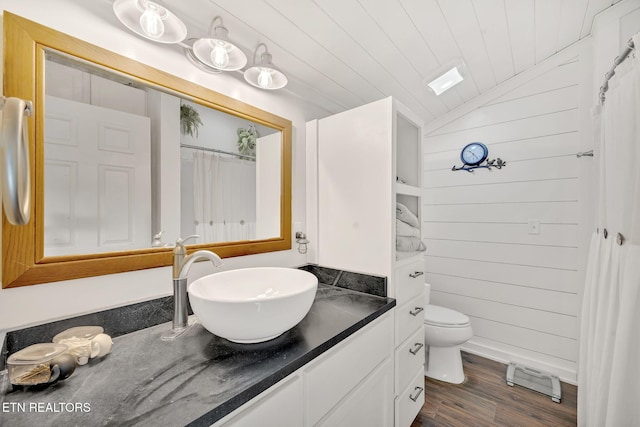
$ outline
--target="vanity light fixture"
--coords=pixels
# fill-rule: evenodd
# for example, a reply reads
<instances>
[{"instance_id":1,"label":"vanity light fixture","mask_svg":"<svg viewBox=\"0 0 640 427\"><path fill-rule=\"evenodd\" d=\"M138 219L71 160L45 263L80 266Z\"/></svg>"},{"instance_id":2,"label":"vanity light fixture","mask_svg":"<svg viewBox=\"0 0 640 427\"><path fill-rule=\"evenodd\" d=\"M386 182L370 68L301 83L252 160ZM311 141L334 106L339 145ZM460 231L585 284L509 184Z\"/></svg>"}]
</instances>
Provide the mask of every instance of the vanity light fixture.
<instances>
[{"instance_id":1,"label":"vanity light fixture","mask_svg":"<svg viewBox=\"0 0 640 427\"><path fill-rule=\"evenodd\" d=\"M187 30L186 26L179 18L166 8L155 2L148 0L116 0L113 4L113 9L116 16L127 28L139 35L153 41L171 44L180 42L186 38L187 34Z\"/></svg>"},{"instance_id":2,"label":"vanity light fixture","mask_svg":"<svg viewBox=\"0 0 640 427\"><path fill-rule=\"evenodd\" d=\"M192 64L201 70L210 73L219 73L223 71L239 71L247 65L247 56L238 46L230 41L228 36L229 32L223 24L222 18L218 16L214 17L209 27L209 37L195 39L191 38L183 42L187 36L187 29L185 25L176 15L160 4L150 0L114 0L113 9L116 16L128 29L141 36L153 41L170 44L179 43L184 49L185 55ZM272 57L264 43L259 43L255 50L252 66L243 72L244 78L250 84L261 89L272 90L281 89L287 85L288 80L284 73L274 66L272 62ZM261 48L263 49L258 60L258 55Z\"/></svg>"},{"instance_id":3,"label":"vanity light fixture","mask_svg":"<svg viewBox=\"0 0 640 427\"><path fill-rule=\"evenodd\" d=\"M216 16L213 20L210 27L210 37L205 38L201 38L195 41L192 47L195 57L206 65L217 70L226 71L234 71L243 68L247 62L247 58L243 51L233 43L229 41L227 28L223 26L222 19L220 16ZM219 21L219 25L215 26L216 21Z\"/></svg>"},{"instance_id":4,"label":"vanity light fixture","mask_svg":"<svg viewBox=\"0 0 640 427\"><path fill-rule=\"evenodd\" d=\"M253 66L247 69L244 73L245 80L252 85L261 89L273 90L283 88L289 82L286 76L272 64L272 56L268 51L267 47L264 43L260 43L257 47L254 53ZM257 61L257 57L260 47L264 47L264 52L261 53L259 62Z\"/></svg>"},{"instance_id":5,"label":"vanity light fixture","mask_svg":"<svg viewBox=\"0 0 640 427\"><path fill-rule=\"evenodd\" d=\"M443 74L428 83L428 85L435 94L439 95L451 88L457 84L463 81L463 78L459 71L457 66L454 66Z\"/></svg>"}]
</instances>

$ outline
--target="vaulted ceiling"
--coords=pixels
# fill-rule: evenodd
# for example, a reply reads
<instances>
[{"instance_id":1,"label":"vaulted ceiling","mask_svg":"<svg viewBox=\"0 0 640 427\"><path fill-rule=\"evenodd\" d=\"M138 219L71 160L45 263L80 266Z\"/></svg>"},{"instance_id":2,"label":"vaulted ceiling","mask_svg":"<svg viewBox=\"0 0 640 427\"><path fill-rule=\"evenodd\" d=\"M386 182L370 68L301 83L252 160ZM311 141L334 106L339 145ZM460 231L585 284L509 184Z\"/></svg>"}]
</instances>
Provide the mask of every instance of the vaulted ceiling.
<instances>
[{"instance_id":1,"label":"vaulted ceiling","mask_svg":"<svg viewBox=\"0 0 640 427\"><path fill-rule=\"evenodd\" d=\"M595 15L620 0L193 0L187 1L167 0L165 4L187 23L190 37L206 36L211 21L218 15L222 17L232 39L244 49L251 63L254 49L260 42L266 43L276 65L288 75L290 82L286 90L331 114L391 95L422 116L427 123L523 71L530 68L566 47L589 35ZM465 78L463 82L441 96L434 96L425 83L452 65L462 65Z\"/></svg>"}]
</instances>

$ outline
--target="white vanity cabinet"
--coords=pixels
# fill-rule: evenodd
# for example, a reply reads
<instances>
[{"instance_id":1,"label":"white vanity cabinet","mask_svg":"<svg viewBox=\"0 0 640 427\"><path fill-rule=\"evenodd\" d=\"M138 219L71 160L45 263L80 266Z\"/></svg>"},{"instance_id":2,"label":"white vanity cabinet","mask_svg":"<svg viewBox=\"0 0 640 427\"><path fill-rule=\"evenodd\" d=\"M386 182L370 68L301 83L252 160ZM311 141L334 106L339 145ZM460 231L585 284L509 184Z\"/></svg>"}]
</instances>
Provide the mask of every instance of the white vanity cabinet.
<instances>
[{"instance_id":1,"label":"white vanity cabinet","mask_svg":"<svg viewBox=\"0 0 640 427\"><path fill-rule=\"evenodd\" d=\"M245 404L235 411L213 425L213 427L253 427L257 426L272 427L303 426L303 387L301 375L296 373L276 384Z\"/></svg>"},{"instance_id":2,"label":"white vanity cabinet","mask_svg":"<svg viewBox=\"0 0 640 427\"><path fill-rule=\"evenodd\" d=\"M395 426L403 427L409 426L424 402L424 346L423 325L425 261L422 251L402 252L396 251L396 202L406 206L417 218L417 225L420 229L422 197L422 120L401 104L390 97L307 124L308 150L316 156L316 162L308 161L308 168L317 167L317 177L311 176L309 192L317 192L317 263L321 266L387 277L387 295L397 301L394 332L395 358L394 366Z\"/></svg>"},{"instance_id":3,"label":"white vanity cabinet","mask_svg":"<svg viewBox=\"0 0 640 427\"><path fill-rule=\"evenodd\" d=\"M394 424L394 363L393 322L394 308L354 334L214 424L215 427L254 427L349 426L363 425L377 427L387 427Z\"/></svg>"}]
</instances>

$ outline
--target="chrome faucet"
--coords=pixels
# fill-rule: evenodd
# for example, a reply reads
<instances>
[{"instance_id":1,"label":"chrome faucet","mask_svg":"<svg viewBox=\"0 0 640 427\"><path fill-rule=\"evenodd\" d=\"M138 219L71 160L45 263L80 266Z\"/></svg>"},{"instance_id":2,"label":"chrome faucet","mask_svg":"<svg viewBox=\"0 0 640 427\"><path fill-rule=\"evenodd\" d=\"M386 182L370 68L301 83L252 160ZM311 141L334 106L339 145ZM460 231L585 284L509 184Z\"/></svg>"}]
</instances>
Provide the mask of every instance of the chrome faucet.
<instances>
[{"instance_id":1,"label":"chrome faucet","mask_svg":"<svg viewBox=\"0 0 640 427\"><path fill-rule=\"evenodd\" d=\"M162 336L162 340L170 340L174 339L185 331L189 327L188 319L187 296L187 279L188 273L193 263L203 259L211 261L215 267L220 267L223 263L220 257L216 254L207 250L200 250L186 256L186 250L184 243L190 239L200 237L197 235L192 235L183 239L179 238L176 240L176 244L173 250L173 284L174 306L174 313L172 325L172 330L168 333Z\"/></svg>"}]
</instances>

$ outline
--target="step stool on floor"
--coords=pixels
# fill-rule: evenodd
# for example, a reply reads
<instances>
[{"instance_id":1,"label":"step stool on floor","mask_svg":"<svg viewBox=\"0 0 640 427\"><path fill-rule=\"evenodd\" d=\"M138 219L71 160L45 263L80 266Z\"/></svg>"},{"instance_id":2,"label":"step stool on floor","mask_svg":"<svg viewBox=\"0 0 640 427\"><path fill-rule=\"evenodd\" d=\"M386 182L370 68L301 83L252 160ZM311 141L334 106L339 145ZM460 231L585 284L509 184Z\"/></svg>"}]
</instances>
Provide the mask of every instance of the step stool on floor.
<instances>
[{"instance_id":1,"label":"step stool on floor","mask_svg":"<svg viewBox=\"0 0 640 427\"><path fill-rule=\"evenodd\" d=\"M561 385L558 377L547 372L537 370L521 365L513 363L509 363L506 375L506 383L510 386L519 385L551 397L552 401L557 403L561 403Z\"/></svg>"}]
</instances>

